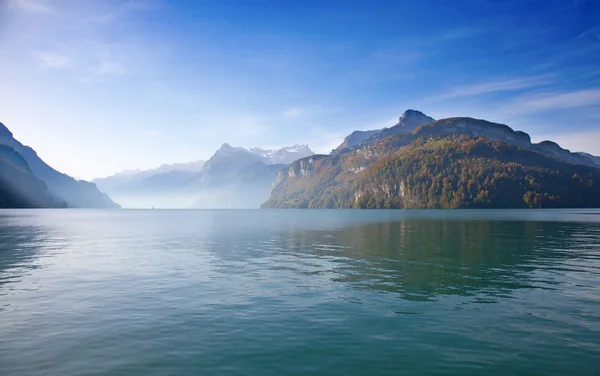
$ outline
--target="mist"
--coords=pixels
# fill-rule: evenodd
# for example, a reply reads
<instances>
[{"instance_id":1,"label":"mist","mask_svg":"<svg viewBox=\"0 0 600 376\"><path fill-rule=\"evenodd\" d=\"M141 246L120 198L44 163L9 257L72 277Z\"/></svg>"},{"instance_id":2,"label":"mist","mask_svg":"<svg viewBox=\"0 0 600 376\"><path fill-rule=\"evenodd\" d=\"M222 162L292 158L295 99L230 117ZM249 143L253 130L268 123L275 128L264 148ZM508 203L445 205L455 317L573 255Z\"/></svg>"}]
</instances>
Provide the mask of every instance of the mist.
<instances>
[{"instance_id":1,"label":"mist","mask_svg":"<svg viewBox=\"0 0 600 376\"><path fill-rule=\"evenodd\" d=\"M262 186L263 187L250 186L246 187L234 186L229 186L217 189L203 189L196 192L158 193L151 194L121 193L112 193L111 196L122 208L129 209L148 209L152 208L159 209L259 209L262 204L268 199L270 192L270 187Z\"/></svg>"}]
</instances>

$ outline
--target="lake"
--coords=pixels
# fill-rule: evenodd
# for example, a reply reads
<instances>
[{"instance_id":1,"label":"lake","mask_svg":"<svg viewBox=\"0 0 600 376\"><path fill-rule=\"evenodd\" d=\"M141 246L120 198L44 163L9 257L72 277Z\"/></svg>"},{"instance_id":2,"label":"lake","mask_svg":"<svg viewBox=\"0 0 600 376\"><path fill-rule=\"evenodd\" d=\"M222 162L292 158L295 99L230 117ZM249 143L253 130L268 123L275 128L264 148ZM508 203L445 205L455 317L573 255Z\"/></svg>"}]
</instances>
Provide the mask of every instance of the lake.
<instances>
[{"instance_id":1,"label":"lake","mask_svg":"<svg viewBox=\"0 0 600 376\"><path fill-rule=\"evenodd\" d=\"M424 210L420 211L298 210L0 210L0 375L51 375L441 375L598 375L600 371L600 210Z\"/></svg>"}]
</instances>

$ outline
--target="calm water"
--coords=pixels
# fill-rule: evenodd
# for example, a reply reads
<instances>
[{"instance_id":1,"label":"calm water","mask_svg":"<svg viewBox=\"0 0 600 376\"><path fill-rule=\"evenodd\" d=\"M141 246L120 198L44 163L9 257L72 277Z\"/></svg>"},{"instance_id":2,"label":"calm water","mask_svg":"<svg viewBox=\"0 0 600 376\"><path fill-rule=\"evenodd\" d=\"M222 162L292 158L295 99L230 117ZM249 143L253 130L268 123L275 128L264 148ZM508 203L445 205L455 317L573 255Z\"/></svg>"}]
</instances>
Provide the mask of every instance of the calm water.
<instances>
[{"instance_id":1,"label":"calm water","mask_svg":"<svg viewBox=\"0 0 600 376\"><path fill-rule=\"evenodd\" d=\"M435 375L600 375L600 210L510 211L141 211L34 210L30 211L0 211L0 375L303 375L307 374L348 375L404 374Z\"/></svg>"}]
</instances>

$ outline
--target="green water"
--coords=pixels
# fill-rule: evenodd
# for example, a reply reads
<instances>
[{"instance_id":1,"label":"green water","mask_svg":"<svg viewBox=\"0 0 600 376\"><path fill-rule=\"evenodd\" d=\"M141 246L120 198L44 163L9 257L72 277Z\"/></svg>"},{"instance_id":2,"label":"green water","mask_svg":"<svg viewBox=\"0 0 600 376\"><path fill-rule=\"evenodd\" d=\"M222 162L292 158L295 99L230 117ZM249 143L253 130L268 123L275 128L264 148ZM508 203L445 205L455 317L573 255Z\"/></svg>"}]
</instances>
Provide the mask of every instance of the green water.
<instances>
[{"instance_id":1,"label":"green water","mask_svg":"<svg viewBox=\"0 0 600 376\"><path fill-rule=\"evenodd\" d=\"M458 211L162 211L25 210L0 212L0 376L21 375L445 375L600 375L600 210Z\"/></svg>"}]
</instances>

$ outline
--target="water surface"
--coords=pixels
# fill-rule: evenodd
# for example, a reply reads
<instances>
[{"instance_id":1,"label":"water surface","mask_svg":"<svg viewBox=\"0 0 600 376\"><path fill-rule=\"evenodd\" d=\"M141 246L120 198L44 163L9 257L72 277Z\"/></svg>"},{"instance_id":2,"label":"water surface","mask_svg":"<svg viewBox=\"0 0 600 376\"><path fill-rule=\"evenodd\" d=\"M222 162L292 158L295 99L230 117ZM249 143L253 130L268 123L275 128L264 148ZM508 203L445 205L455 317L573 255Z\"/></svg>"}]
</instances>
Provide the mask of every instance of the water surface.
<instances>
[{"instance_id":1,"label":"water surface","mask_svg":"<svg viewBox=\"0 0 600 376\"><path fill-rule=\"evenodd\" d=\"M173 375L196 374L243 375L369 375L384 374L455 375L599 375L600 367L600 210L363 211L325 210L204 211L0 210L0 375Z\"/></svg>"}]
</instances>

